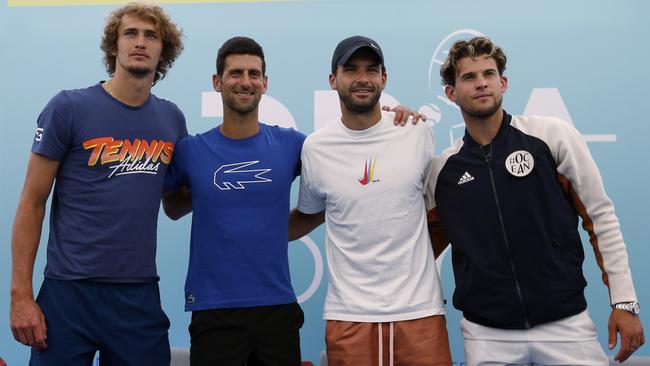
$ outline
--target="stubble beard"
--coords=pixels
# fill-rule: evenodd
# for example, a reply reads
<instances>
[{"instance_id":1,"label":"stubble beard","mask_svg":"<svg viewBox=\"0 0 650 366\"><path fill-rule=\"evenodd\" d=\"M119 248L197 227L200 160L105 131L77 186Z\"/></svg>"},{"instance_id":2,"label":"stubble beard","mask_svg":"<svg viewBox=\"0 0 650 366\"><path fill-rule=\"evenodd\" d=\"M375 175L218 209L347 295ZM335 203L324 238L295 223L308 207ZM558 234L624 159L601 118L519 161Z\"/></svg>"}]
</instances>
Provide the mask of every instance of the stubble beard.
<instances>
[{"instance_id":1,"label":"stubble beard","mask_svg":"<svg viewBox=\"0 0 650 366\"><path fill-rule=\"evenodd\" d=\"M480 119L484 119L489 117L493 115L501 108L502 102L502 96L501 98L496 99L492 105L486 107L480 108L466 108L461 106L462 112L469 116L473 118Z\"/></svg>"},{"instance_id":2,"label":"stubble beard","mask_svg":"<svg viewBox=\"0 0 650 366\"><path fill-rule=\"evenodd\" d=\"M156 71L152 69L147 67L131 66L129 66L125 68L131 75L137 78L143 78L148 76L152 73Z\"/></svg>"},{"instance_id":3,"label":"stubble beard","mask_svg":"<svg viewBox=\"0 0 650 366\"><path fill-rule=\"evenodd\" d=\"M261 98L258 99L257 97L249 104L241 104L236 101L233 97L225 97L222 95L223 102L228 108L237 113L241 115L246 115L254 111L258 108Z\"/></svg>"},{"instance_id":4,"label":"stubble beard","mask_svg":"<svg viewBox=\"0 0 650 366\"><path fill-rule=\"evenodd\" d=\"M364 114L370 113L377 105L381 96L381 92L376 90L372 97L370 97L367 101L363 102L359 102L355 101L353 96L349 93L343 94L339 91L339 97L340 99L348 110L355 113Z\"/></svg>"},{"instance_id":5,"label":"stubble beard","mask_svg":"<svg viewBox=\"0 0 650 366\"><path fill-rule=\"evenodd\" d=\"M156 71L157 67L153 68L147 66L131 65L120 62L119 58L116 58L116 62L126 71L132 76L139 79L145 78L149 76Z\"/></svg>"}]
</instances>

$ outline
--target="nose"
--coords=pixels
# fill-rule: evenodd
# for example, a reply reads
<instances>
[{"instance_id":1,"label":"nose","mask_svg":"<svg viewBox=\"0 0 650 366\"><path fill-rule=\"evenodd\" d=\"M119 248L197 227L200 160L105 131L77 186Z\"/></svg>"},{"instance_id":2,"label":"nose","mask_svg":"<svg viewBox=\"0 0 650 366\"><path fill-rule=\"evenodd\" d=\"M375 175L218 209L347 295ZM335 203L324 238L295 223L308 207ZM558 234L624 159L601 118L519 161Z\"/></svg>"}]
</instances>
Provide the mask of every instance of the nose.
<instances>
[{"instance_id":1,"label":"nose","mask_svg":"<svg viewBox=\"0 0 650 366\"><path fill-rule=\"evenodd\" d=\"M141 33L138 36L136 39L136 43L135 47L137 48L144 49L145 47L145 35Z\"/></svg>"},{"instance_id":2,"label":"nose","mask_svg":"<svg viewBox=\"0 0 650 366\"><path fill-rule=\"evenodd\" d=\"M369 75L365 72L361 71L356 74L353 82L352 85L357 87L362 86L366 86L370 84L370 80Z\"/></svg>"},{"instance_id":3,"label":"nose","mask_svg":"<svg viewBox=\"0 0 650 366\"><path fill-rule=\"evenodd\" d=\"M364 83L368 83L370 78L369 73L363 70L362 70L358 73L358 78L356 79L360 82Z\"/></svg>"},{"instance_id":4,"label":"nose","mask_svg":"<svg viewBox=\"0 0 650 366\"><path fill-rule=\"evenodd\" d=\"M476 86L478 89L482 89L487 88L487 80L484 76L480 75L476 78Z\"/></svg>"},{"instance_id":5,"label":"nose","mask_svg":"<svg viewBox=\"0 0 650 366\"><path fill-rule=\"evenodd\" d=\"M243 72L239 80L240 85L241 85L246 88L251 87L252 83L251 82L251 78L248 72Z\"/></svg>"}]
</instances>

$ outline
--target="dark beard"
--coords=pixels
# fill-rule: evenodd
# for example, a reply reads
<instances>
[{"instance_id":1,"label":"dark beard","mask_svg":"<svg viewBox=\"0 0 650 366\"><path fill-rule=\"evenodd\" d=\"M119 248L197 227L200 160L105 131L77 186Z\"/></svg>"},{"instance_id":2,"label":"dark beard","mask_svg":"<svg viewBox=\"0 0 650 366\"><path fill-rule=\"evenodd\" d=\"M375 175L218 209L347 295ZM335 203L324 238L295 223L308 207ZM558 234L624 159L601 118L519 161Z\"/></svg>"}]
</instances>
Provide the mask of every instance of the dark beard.
<instances>
[{"instance_id":1,"label":"dark beard","mask_svg":"<svg viewBox=\"0 0 650 366\"><path fill-rule=\"evenodd\" d=\"M349 111L361 114L369 113L375 108L379 101L381 93L375 93L367 102L359 103L355 102L350 95L344 95L339 92L339 97L345 106Z\"/></svg>"}]
</instances>

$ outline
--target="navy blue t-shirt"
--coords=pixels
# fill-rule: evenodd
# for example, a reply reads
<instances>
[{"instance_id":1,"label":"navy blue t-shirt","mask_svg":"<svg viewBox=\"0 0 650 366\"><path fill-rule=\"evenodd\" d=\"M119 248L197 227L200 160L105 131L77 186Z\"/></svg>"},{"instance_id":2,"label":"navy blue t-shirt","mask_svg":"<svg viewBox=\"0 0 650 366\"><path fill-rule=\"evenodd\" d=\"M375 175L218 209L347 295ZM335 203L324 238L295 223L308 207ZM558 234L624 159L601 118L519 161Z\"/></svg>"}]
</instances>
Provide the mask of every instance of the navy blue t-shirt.
<instances>
[{"instance_id":1,"label":"navy blue t-shirt","mask_svg":"<svg viewBox=\"0 0 650 366\"><path fill-rule=\"evenodd\" d=\"M170 186L174 188L185 185L191 190L193 211L189 265L185 288L187 311L224 308L262 306L291 303L296 300L290 279L288 259L288 219L291 183L300 172L300 154L305 136L294 130L260 123L260 132L253 136L243 139L231 139L222 135L218 127L205 133L183 139L177 144L170 174Z\"/></svg>"},{"instance_id":2,"label":"navy blue t-shirt","mask_svg":"<svg viewBox=\"0 0 650 366\"><path fill-rule=\"evenodd\" d=\"M85 89L61 91L51 99L38 118L38 128L31 152L60 161L53 192L45 276L54 279L89 279L111 282L144 282L158 280L155 262L157 219L165 176L176 142L187 134L184 116L174 104L151 95L143 105L131 108L112 97L98 84Z\"/></svg>"}]
</instances>

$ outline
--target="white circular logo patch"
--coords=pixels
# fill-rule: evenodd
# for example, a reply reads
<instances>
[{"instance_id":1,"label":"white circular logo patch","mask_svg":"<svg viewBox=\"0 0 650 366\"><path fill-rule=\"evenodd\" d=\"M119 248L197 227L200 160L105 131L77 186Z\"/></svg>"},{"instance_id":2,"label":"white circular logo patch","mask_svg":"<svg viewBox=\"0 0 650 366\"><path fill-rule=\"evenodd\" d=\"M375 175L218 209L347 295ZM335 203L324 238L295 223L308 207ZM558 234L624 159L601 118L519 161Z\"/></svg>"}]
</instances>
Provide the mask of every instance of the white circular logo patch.
<instances>
[{"instance_id":1,"label":"white circular logo patch","mask_svg":"<svg viewBox=\"0 0 650 366\"><path fill-rule=\"evenodd\" d=\"M528 152L524 150L520 150L513 152L506 158L505 163L505 167L508 172L514 176L518 177L522 177L526 176L533 170L534 166L534 159L532 155Z\"/></svg>"}]
</instances>

